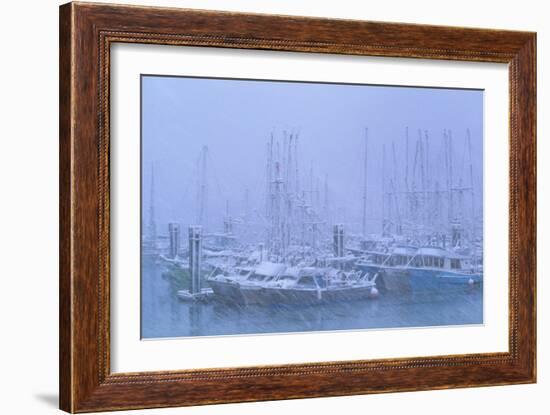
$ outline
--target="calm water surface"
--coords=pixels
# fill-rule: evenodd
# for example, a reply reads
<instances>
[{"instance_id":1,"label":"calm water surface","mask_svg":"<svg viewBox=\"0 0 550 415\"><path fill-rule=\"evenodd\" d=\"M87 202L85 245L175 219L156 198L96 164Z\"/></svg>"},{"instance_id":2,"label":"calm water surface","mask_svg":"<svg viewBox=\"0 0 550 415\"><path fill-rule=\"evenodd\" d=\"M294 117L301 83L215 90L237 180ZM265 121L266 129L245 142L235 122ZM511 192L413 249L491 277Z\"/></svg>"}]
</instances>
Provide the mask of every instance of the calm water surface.
<instances>
[{"instance_id":1,"label":"calm water surface","mask_svg":"<svg viewBox=\"0 0 550 415\"><path fill-rule=\"evenodd\" d=\"M200 336L249 334L382 328L415 327L450 325L483 324L482 288L464 289L446 293L398 294L381 293L378 298L358 301L333 303L311 306L281 305L261 306L241 306L229 305L213 301L208 304L183 302L176 297L178 287L171 278L163 277L164 267L145 260L142 269L142 308L141 312L142 338Z\"/></svg>"}]
</instances>

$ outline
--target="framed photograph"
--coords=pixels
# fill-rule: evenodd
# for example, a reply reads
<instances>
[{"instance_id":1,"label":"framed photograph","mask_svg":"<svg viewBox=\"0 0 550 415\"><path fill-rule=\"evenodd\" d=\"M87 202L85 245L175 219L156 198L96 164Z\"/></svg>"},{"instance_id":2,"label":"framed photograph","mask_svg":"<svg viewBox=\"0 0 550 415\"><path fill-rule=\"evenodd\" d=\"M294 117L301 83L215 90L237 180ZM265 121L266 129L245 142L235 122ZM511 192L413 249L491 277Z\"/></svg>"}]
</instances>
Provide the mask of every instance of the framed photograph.
<instances>
[{"instance_id":1,"label":"framed photograph","mask_svg":"<svg viewBox=\"0 0 550 415\"><path fill-rule=\"evenodd\" d=\"M527 383L536 382L536 34L525 32L83 3L70 3L60 7L60 407L68 413Z\"/></svg>"}]
</instances>

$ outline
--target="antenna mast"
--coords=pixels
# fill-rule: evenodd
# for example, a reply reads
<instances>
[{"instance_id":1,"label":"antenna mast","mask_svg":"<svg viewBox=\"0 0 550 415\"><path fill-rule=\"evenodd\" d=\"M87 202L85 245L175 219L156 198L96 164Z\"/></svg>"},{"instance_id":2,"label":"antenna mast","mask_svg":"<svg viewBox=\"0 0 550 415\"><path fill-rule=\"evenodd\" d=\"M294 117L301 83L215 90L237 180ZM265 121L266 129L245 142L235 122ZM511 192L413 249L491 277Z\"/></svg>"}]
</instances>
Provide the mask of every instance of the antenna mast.
<instances>
[{"instance_id":1,"label":"antenna mast","mask_svg":"<svg viewBox=\"0 0 550 415\"><path fill-rule=\"evenodd\" d=\"M466 131L467 143L469 155L469 164L471 199L471 206L472 224L472 228L471 232L472 232L471 238L472 248L475 240L475 196L474 188L473 167L471 140L470 130L469 127Z\"/></svg>"},{"instance_id":2,"label":"antenna mast","mask_svg":"<svg viewBox=\"0 0 550 415\"><path fill-rule=\"evenodd\" d=\"M155 190L154 167L154 162L151 165L151 174L150 193L149 216L148 232L152 243L155 244L157 237L156 231L155 212L155 208L154 204L155 200Z\"/></svg>"},{"instance_id":3,"label":"antenna mast","mask_svg":"<svg viewBox=\"0 0 550 415\"><path fill-rule=\"evenodd\" d=\"M208 147L206 145L202 147L200 159L199 161L200 165L199 167L200 171L199 175L200 179L199 184L199 201L198 224L206 228L207 222L207 201L208 197L207 174L207 167Z\"/></svg>"},{"instance_id":4,"label":"antenna mast","mask_svg":"<svg viewBox=\"0 0 550 415\"><path fill-rule=\"evenodd\" d=\"M367 204L367 165L368 143L368 128L365 128L364 147L363 173L363 198L362 203L363 201L362 208L362 233L365 238L366 234L366 226Z\"/></svg>"}]
</instances>

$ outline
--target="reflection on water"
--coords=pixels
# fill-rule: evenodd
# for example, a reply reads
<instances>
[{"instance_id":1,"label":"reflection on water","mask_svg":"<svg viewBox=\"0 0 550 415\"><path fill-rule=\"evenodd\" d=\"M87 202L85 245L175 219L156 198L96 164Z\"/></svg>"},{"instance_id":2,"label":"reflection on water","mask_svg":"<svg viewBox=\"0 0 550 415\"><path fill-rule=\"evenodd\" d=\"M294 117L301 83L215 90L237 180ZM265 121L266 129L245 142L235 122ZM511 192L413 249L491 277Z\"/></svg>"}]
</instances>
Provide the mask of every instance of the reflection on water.
<instances>
[{"instance_id":1,"label":"reflection on water","mask_svg":"<svg viewBox=\"0 0 550 415\"><path fill-rule=\"evenodd\" d=\"M443 293L425 293L393 294L385 293L374 299L307 306L285 305L275 304L268 306L245 306L229 305L213 301L207 304L182 302L176 297L177 288L169 278L163 277L163 267L145 261L142 270L142 338L197 336L273 333L380 328L413 327L448 325L481 324L483 320L482 291L480 287Z\"/></svg>"}]
</instances>

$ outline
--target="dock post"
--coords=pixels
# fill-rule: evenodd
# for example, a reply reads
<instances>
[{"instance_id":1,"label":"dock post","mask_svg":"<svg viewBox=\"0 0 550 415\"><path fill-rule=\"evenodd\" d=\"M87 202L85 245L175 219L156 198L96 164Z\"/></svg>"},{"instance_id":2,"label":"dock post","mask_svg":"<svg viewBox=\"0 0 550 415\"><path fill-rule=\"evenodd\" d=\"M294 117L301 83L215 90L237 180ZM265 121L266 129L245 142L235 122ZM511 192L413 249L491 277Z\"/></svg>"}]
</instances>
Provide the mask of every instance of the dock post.
<instances>
[{"instance_id":1,"label":"dock post","mask_svg":"<svg viewBox=\"0 0 550 415\"><path fill-rule=\"evenodd\" d=\"M344 224L336 224L333 228L333 241L334 255L339 258L344 256Z\"/></svg>"},{"instance_id":2,"label":"dock post","mask_svg":"<svg viewBox=\"0 0 550 415\"><path fill-rule=\"evenodd\" d=\"M230 235L233 233L233 229L232 218L230 217L226 217L224 220L224 234L229 235Z\"/></svg>"},{"instance_id":3,"label":"dock post","mask_svg":"<svg viewBox=\"0 0 550 415\"><path fill-rule=\"evenodd\" d=\"M169 233L169 258L175 258L178 254L180 246L180 225L177 223L168 223Z\"/></svg>"},{"instance_id":4,"label":"dock post","mask_svg":"<svg viewBox=\"0 0 550 415\"><path fill-rule=\"evenodd\" d=\"M189 226L189 268L191 276L190 293L193 294L201 293L200 274L201 268L202 246L202 226Z\"/></svg>"}]
</instances>

